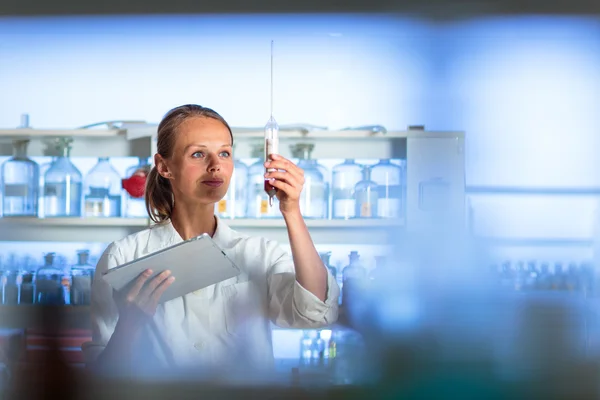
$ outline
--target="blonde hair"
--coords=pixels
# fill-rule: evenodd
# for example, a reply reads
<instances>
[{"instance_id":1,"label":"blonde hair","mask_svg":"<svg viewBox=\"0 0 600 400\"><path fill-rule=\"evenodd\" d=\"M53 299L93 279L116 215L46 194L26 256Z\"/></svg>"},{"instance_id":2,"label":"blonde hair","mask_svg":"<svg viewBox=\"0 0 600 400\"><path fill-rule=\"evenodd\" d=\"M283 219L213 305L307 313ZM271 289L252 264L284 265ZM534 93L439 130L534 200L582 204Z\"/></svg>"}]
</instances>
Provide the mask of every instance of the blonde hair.
<instances>
[{"instance_id":1,"label":"blonde hair","mask_svg":"<svg viewBox=\"0 0 600 400\"><path fill-rule=\"evenodd\" d=\"M171 158L176 141L177 131L180 125L188 119L201 117L214 119L219 121L225 125L229 131L233 146L233 135L230 127L223 117L215 111L209 108L198 105L190 104L186 104L172 109L164 116L158 127L157 140L157 153L166 159ZM173 193L170 181L159 174L155 165L151 170L147 178L145 192L145 203L148 214L152 221L156 223L164 222L170 219L174 208L174 200Z\"/></svg>"}]
</instances>

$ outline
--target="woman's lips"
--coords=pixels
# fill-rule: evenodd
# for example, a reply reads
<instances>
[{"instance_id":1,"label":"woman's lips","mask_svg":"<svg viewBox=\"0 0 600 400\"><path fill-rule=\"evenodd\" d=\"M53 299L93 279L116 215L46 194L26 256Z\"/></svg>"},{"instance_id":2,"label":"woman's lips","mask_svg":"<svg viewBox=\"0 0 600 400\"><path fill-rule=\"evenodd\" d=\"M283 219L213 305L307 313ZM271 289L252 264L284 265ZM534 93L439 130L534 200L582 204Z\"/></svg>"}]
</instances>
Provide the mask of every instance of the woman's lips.
<instances>
[{"instance_id":1,"label":"woman's lips","mask_svg":"<svg viewBox=\"0 0 600 400\"><path fill-rule=\"evenodd\" d=\"M202 183L208 186L215 187L219 187L225 182L221 180L204 180L206 181L202 181Z\"/></svg>"}]
</instances>

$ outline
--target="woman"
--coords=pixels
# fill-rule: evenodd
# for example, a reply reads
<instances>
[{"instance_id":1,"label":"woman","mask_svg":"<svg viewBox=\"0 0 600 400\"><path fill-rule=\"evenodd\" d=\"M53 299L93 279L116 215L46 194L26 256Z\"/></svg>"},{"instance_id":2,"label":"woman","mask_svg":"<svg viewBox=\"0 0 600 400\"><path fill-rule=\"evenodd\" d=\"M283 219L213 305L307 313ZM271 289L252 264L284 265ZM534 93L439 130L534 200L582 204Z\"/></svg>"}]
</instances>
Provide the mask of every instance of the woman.
<instances>
[{"instance_id":1,"label":"woman","mask_svg":"<svg viewBox=\"0 0 600 400\"><path fill-rule=\"evenodd\" d=\"M313 328L332 323L337 319L339 288L320 260L300 212L299 199L304 181L302 169L279 155L264 164L281 172L264 174L278 190L279 206L286 224L293 257L275 242L259 237L250 237L232 230L214 215L214 204L224 197L230 183L234 165L232 155L233 135L227 122L215 111L196 105L185 105L171 110L159 124L157 150L146 188L146 204L149 215L157 225L112 243L105 251L98 263L92 289L91 311L93 335L92 342L82 345L87 364L108 370L126 366L136 371L143 367L174 367L242 365L253 368L271 368L273 364L270 321L282 327ZM160 296L173 280L167 270L147 283L150 270L141 275L126 293L115 293L101 277L109 269L207 232L243 271L239 276L159 305Z\"/></svg>"}]
</instances>

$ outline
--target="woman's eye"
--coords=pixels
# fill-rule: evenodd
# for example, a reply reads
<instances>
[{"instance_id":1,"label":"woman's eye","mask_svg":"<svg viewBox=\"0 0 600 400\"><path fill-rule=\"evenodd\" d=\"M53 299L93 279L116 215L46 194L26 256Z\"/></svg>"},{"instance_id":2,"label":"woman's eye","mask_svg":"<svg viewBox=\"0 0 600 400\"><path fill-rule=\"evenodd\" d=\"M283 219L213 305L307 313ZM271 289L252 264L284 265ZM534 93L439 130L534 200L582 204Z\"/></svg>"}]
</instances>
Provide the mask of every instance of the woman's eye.
<instances>
[{"instance_id":1,"label":"woman's eye","mask_svg":"<svg viewBox=\"0 0 600 400\"><path fill-rule=\"evenodd\" d=\"M197 158L199 158L203 156L203 153L201 152L194 152L192 155L192 157Z\"/></svg>"},{"instance_id":2,"label":"woman's eye","mask_svg":"<svg viewBox=\"0 0 600 400\"><path fill-rule=\"evenodd\" d=\"M227 151L224 151L219 154L223 157L229 157L230 155L231 154Z\"/></svg>"}]
</instances>

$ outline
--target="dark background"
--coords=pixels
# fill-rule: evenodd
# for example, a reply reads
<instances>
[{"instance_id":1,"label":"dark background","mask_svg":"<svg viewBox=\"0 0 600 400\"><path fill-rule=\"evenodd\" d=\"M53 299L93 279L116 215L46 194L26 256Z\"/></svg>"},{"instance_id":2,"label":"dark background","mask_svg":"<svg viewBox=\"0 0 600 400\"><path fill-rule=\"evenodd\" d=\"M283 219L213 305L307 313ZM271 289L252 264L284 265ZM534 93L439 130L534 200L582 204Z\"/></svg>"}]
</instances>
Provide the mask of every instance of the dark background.
<instances>
[{"instance_id":1,"label":"dark background","mask_svg":"<svg viewBox=\"0 0 600 400\"><path fill-rule=\"evenodd\" d=\"M100 0L96 1L74 0L0 0L0 15L19 15L24 16L47 15L119 14L212 13L336 13L342 12L408 13L437 20L456 19L495 14L600 14L600 0L459 0L455 1L447 0L314 0L291 1L271 0L227 0L209 1L187 0Z\"/></svg>"}]
</instances>

